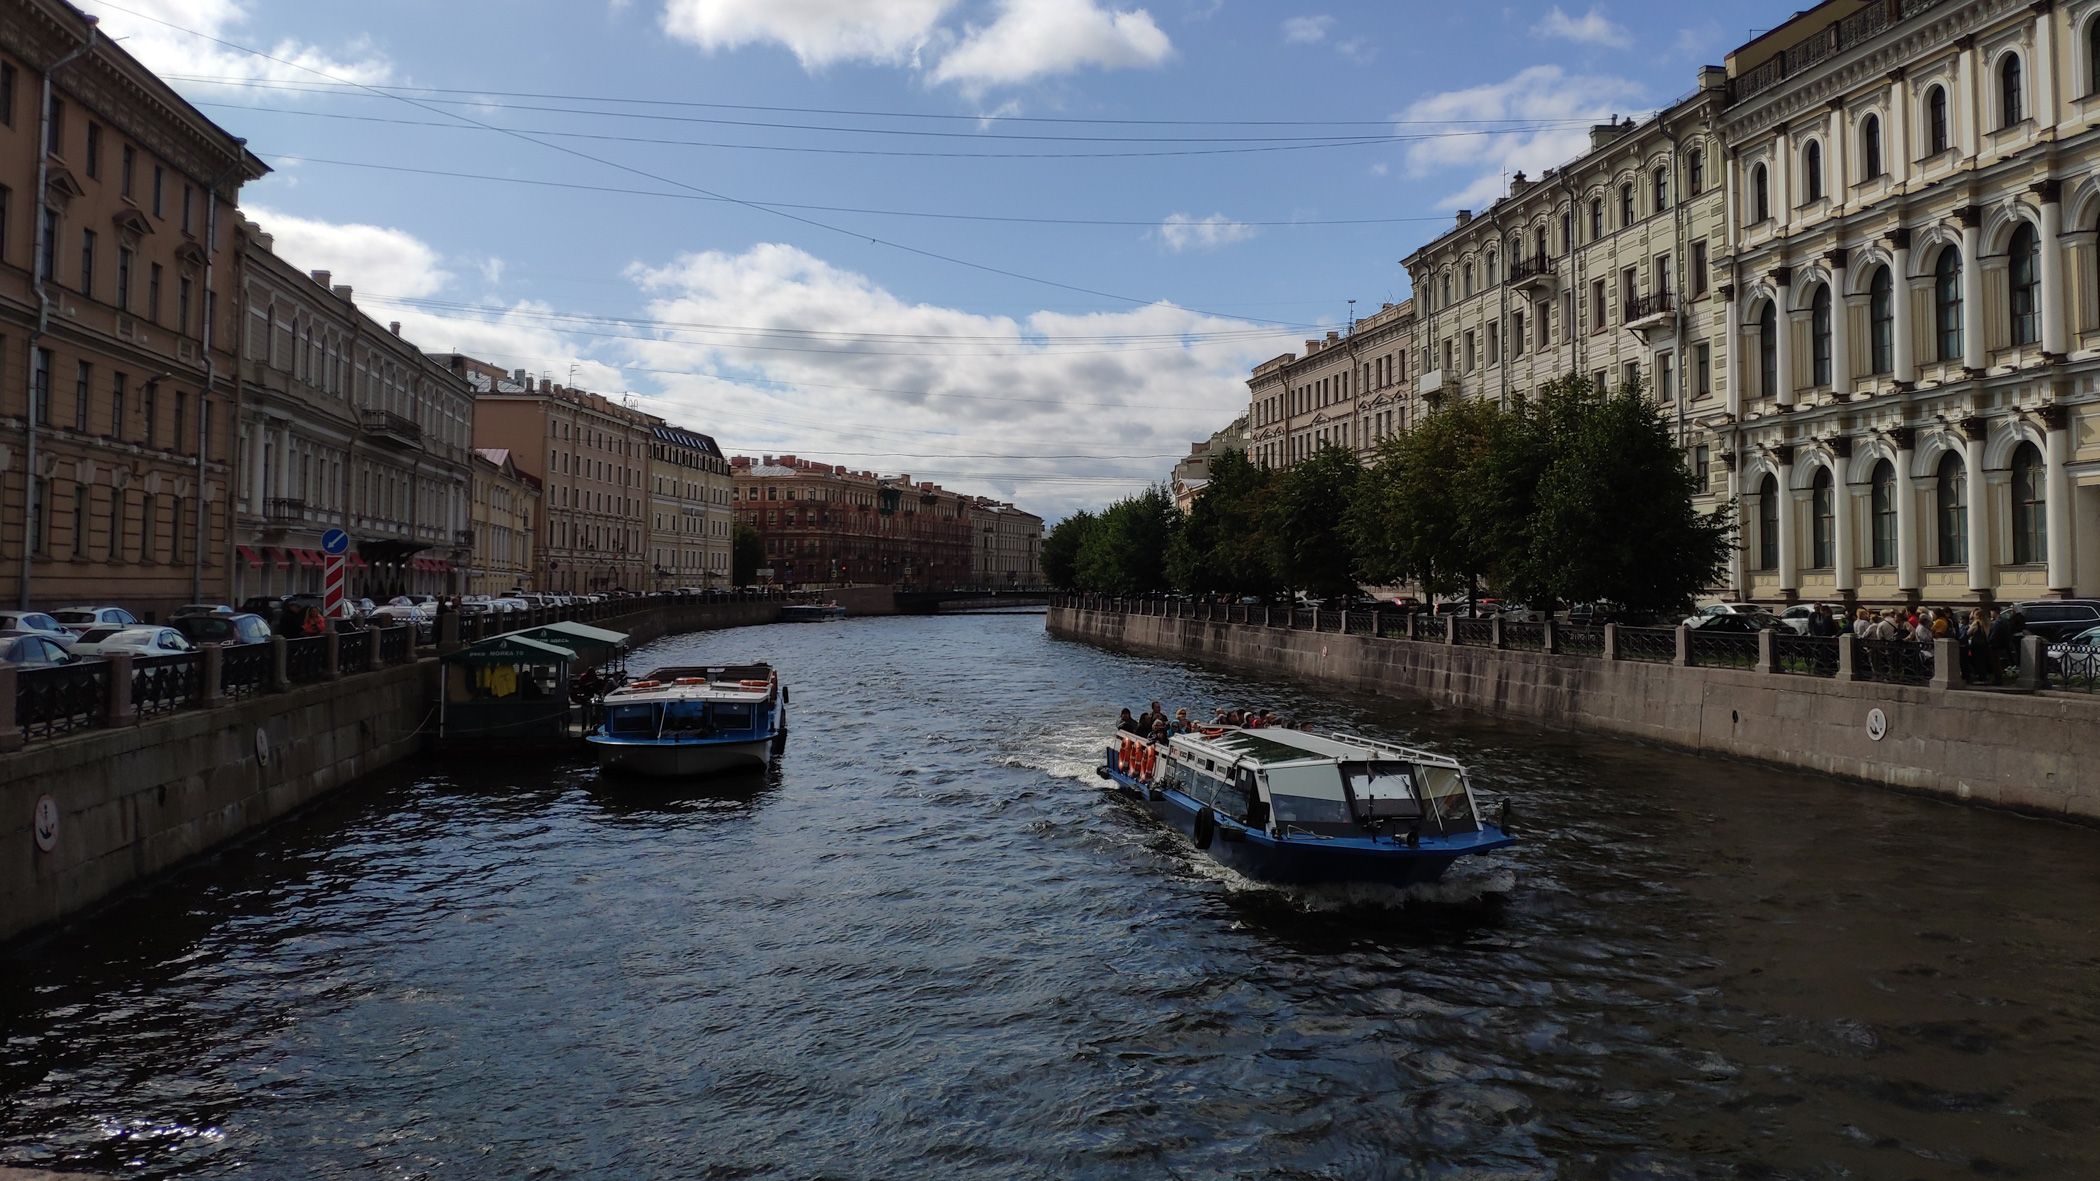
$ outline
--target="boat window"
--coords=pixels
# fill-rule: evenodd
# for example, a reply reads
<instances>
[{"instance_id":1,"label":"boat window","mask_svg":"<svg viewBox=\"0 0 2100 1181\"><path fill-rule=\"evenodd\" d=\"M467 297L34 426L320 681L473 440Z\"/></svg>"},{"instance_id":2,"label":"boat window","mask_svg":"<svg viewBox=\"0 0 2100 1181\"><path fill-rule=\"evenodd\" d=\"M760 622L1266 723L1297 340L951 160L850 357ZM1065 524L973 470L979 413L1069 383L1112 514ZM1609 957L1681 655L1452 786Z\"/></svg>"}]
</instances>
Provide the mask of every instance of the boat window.
<instances>
[{"instance_id":1,"label":"boat window","mask_svg":"<svg viewBox=\"0 0 2100 1181\"><path fill-rule=\"evenodd\" d=\"M1395 762L1343 763L1343 774L1357 805L1359 815L1366 819L1393 818L1413 819L1421 814L1421 807L1416 797L1414 770L1409 764Z\"/></svg>"},{"instance_id":2,"label":"boat window","mask_svg":"<svg viewBox=\"0 0 2100 1181\"><path fill-rule=\"evenodd\" d=\"M747 704L735 704L715 703L712 708L712 719L716 727L722 730L737 731L747 731L752 729L752 707Z\"/></svg>"},{"instance_id":3,"label":"boat window","mask_svg":"<svg viewBox=\"0 0 2100 1181\"><path fill-rule=\"evenodd\" d=\"M1431 815L1442 822L1444 829L1456 831L1471 831L1479 827L1472 811L1472 802L1461 772L1455 768L1420 766L1416 768L1423 797Z\"/></svg>"},{"instance_id":4,"label":"boat window","mask_svg":"<svg viewBox=\"0 0 2100 1181\"><path fill-rule=\"evenodd\" d=\"M663 730L667 733L692 733L710 730L706 714L705 702L685 700L669 703L665 708Z\"/></svg>"},{"instance_id":5,"label":"boat window","mask_svg":"<svg viewBox=\"0 0 2100 1181\"><path fill-rule=\"evenodd\" d=\"M644 735L653 736L658 732L657 705L653 703L615 705L608 709L604 728L608 734L623 735Z\"/></svg>"}]
</instances>

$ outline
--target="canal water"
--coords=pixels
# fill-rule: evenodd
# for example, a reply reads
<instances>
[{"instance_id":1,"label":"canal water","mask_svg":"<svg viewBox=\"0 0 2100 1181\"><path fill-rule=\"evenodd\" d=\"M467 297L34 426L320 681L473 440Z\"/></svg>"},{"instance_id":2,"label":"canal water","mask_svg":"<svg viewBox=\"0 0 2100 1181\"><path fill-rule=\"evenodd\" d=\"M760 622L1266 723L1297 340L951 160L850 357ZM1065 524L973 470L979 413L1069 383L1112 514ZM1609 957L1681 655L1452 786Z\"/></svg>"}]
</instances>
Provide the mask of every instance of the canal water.
<instances>
[{"instance_id":1,"label":"canal water","mask_svg":"<svg viewBox=\"0 0 2100 1181\"><path fill-rule=\"evenodd\" d=\"M980 616L776 626L667 638L634 664L771 658L793 689L795 730L774 773L683 791L603 782L587 764L480 760L399 768L0 962L0 1160L144 1177L367 1178L1562 1178L1566 1179L2100 1177L2100 833L1819 779L1115 654L1045 637L1041 616ZM1450 749L1475 764L1482 787L1514 797L1526 844L1421 896L1287 895L1230 878L1101 789L1091 770L1116 710L1158 697L1171 707L1245 703Z\"/></svg>"}]
</instances>

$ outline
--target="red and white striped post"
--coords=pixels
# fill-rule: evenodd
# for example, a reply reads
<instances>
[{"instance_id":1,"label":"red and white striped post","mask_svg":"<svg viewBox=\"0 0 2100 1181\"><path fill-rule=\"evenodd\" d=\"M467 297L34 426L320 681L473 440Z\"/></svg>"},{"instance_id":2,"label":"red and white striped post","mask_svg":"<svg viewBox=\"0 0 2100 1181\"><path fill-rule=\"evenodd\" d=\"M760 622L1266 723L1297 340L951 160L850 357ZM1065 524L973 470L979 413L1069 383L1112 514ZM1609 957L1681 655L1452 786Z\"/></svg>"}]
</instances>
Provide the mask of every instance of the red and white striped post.
<instances>
[{"instance_id":1,"label":"red and white striped post","mask_svg":"<svg viewBox=\"0 0 2100 1181\"><path fill-rule=\"evenodd\" d=\"M348 610L345 594L346 556L350 539L345 531L331 528L323 534L322 543L324 555L323 596L323 615L330 620L347 618Z\"/></svg>"}]
</instances>

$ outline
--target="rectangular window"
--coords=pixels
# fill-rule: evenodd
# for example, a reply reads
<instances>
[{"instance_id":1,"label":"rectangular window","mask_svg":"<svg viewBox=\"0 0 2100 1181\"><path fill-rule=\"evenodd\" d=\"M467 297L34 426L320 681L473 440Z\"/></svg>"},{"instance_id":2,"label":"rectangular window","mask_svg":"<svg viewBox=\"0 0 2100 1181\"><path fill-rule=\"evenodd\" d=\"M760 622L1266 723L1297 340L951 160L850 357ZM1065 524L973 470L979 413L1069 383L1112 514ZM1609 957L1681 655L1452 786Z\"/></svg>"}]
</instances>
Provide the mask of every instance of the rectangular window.
<instances>
[{"instance_id":1,"label":"rectangular window","mask_svg":"<svg viewBox=\"0 0 2100 1181\"><path fill-rule=\"evenodd\" d=\"M1551 304L1543 301L1536 305L1534 318L1536 335L1535 347L1542 350L1549 346L1549 336L1551 312Z\"/></svg>"},{"instance_id":2,"label":"rectangular window","mask_svg":"<svg viewBox=\"0 0 2100 1181\"><path fill-rule=\"evenodd\" d=\"M54 93L50 96L48 108L49 128L49 143L51 154L64 157L64 124L65 102Z\"/></svg>"},{"instance_id":3,"label":"rectangular window","mask_svg":"<svg viewBox=\"0 0 2100 1181\"><path fill-rule=\"evenodd\" d=\"M1620 276L1619 297L1622 322L1632 321L1637 310L1636 296L1637 292L1637 267L1627 267L1622 269Z\"/></svg>"},{"instance_id":4,"label":"rectangular window","mask_svg":"<svg viewBox=\"0 0 2100 1181\"><path fill-rule=\"evenodd\" d=\"M1520 311L1513 311L1509 336L1512 359L1521 358L1524 353L1528 339L1525 330L1524 312Z\"/></svg>"},{"instance_id":5,"label":"rectangular window","mask_svg":"<svg viewBox=\"0 0 2100 1181\"><path fill-rule=\"evenodd\" d=\"M33 553L45 554L48 539L47 502L48 491L46 480L31 474L28 479L29 514L31 527L30 548Z\"/></svg>"},{"instance_id":6,"label":"rectangular window","mask_svg":"<svg viewBox=\"0 0 2100 1181\"><path fill-rule=\"evenodd\" d=\"M1623 388L1629 392L1638 389L1640 382L1640 373L1639 362L1625 362L1622 368L1622 380Z\"/></svg>"},{"instance_id":7,"label":"rectangular window","mask_svg":"<svg viewBox=\"0 0 2100 1181\"><path fill-rule=\"evenodd\" d=\"M0 262L4 262L8 256L6 246L11 233L11 189L0 184Z\"/></svg>"},{"instance_id":8,"label":"rectangular window","mask_svg":"<svg viewBox=\"0 0 2100 1181\"><path fill-rule=\"evenodd\" d=\"M1477 338L1475 330L1468 330L1464 333L1463 342L1463 361L1464 371L1468 373L1473 371L1477 363Z\"/></svg>"},{"instance_id":9,"label":"rectangular window","mask_svg":"<svg viewBox=\"0 0 2100 1181\"><path fill-rule=\"evenodd\" d=\"M93 230L83 230L81 240L81 265L78 280L78 289L83 296L92 297L95 264L96 234Z\"/></svg>"},{"instance_id":10,"label":"rectangular window","mask_svg":"<svg viewBox=\"0 0 2100 1181\"><path fill-rule=\"evenodd\" d=\"M130 311L130 292L134 253L130 248L120 246L118 254L117 285L115 296L116 307L121 311Z\"/></svg>"},{"instance_id":11,"label":"rectangular window","mask_svg":"<svg viewBox=\"0 0 2100 1181\"><path fill-rule=\"evenodd\" d=\"M1652 259L1653 290L1659 295L1667 297L1672 290L1671 259L1668 254L1660 254Z\"/></svg>"},{"instance_id":12,"label":"rectangular window","mask_svg":"<svg viewBox=\"0 0 2100 1181\"><path fill-rule=\"evenodd\" d=\"M89 409L91 400L92 366L88 361L77 362L76 380L75 429L84 434L89 430Z\"/></svg>"},{"instance_id":13,"label":"rectangular window","mask_svg":"<svg viewBox=\"0 0 2100 1181\"><path fill-rule=\"evenodd\" d=\"M178 282L178 301L176 331L180 335L189 335L190 313L192 299L193 281L189 276L182 276Z\"/></svg>"},{"instance_id":14,"label":"rectangular window","mask_svg":"<svg viewBox=\"0 0 2100 1181\"><path fill-rule=\"evenodd\" d=\"M151 206L152 212L155 217L164 217L165 179L165 167L157 163L154 167Z\"/></svg>"},{"instance_id":15,"label":"rectangular window","mask_svg":"<svg viewBox=\"0 0 2100 1181\"><path fill-rule=\"evenodd\" d=\"M120 150L120 192L123 197L130 198L133 194L136 165L136 150L131 144L123 144Z\"/></svg>"},{"instance_id":16,"label":"rectangular window","mask_svg":"<svg viewBox=\"0 0 2100 1181\"><path fill-rule=\"evenodd\" d=\"M149 269L146 313L150 321L158 323L160 318L161 295L163 271L162 263L151 263Z\"/></svg>"},{"instance_id":17,"label":"rectangular window","mask_svg":"<svg viewBox=\"0 0 2100 1181\"><path fill-rule=\"evenodd\" d=\"M177 391L175 399L172 448L179 452L184 450L185 429L188 409L186 392Z\"/></svg>"},{"instance_id":18,"label":"rectangular window","mask_svg":"<svg viewBox=\"0 0 2100 1181\"><path fill-rule=\"evenodd\" d=\"M34 349L31 379L31 415L35 421L45 425L51 425L51 389L53 358L51 350L44 348Z\"/></svg>"},{"instance_id":19,"label":"rectangular window","mask_svg":"<svg viewBox=\"0 0 2100 1181\"><path fill-rule=\"evenodd\" d=\"M107 551L110 560L119 560L122 554L123 523L125 508L123 491L112 487L109 493L108 544Z\"/></svg>"},{"instance_id":20,"label":"rectangular window","mask_svg":"<svg viewBox=\"0 0 2100 1181\"><path fill-rule=\"evenodd\" d=\"M1489 322L1486 327L1486 359L1488 364L1498 364L1500 360L1500 326L1498 322Z\"/></svg>"},{"instance_id":21,"label":"rectangular window","mask_svg":"<svg viewBox=\"0 0 2100 1181\"><path fill-rule=\"evenodd\" d=\"M1694 448L1692 465L1693 487L1700 492L1708 491L1708 468L1710 464L1710 451L1707 445L1701 444Z\"/></svg>"},{"instance_id":22,"label":"rectangular window","mask_svg":"<svg viewBox=\"0 0 2100 1181\"><path fill-rule=\"evenodd\" d=\"M1590 329L1593 334L1601 333L1605 330L1607 319L1606 297L1607 285L1605 280L1597 279L1592 282L1591 295L1591 305L1589 313Z\"/></svg>"},{"instance_id":23,"label":"rectangular window","mask_svg":"<svg viewBox=\"0 0 2100 1181\"><path fill-rule=\"evenodd\" d=\"M1656 360L1656 394L1660 401L1667 403L1676 400L1674 353L1659 353Z\"/></svg>"},{"instance_id":24,"label":"rectangular window","mask_svg":"<svg viewBox=\"0 0 2100 1181\"><path fill-rule=\"evenodd\" d=\"M126 391L127 375L122 372L116 372L113 378L110 425L109 436L120 441L123 437L126 409Z\"/></svg>"},{"instance_id":25,"label":"rectangular window","mask_svg":"<svg viewBox=\"0 0 2100 1181\"><path fill-rule=\"evenodd\" d=\"M1687 281L1687 293L1689 297L1695 299L1704 297L1708 291L1708 257L1707 244L1703 239L1692 243L1690 247L1690 263Z\"/></svg>"},{"instance_id":26,"label":"rectangular window","mask_svg":"<svg viewBox=\"0 0 2100 1181\"><path fill-rule=\"evenodd\" d=\"M183 188L182 201L182 230L186 233L194 233L194 219L193 215L194 191L191 185L185 184Z\"/></svg>"},{"instance_id":27,"label":"rectangular window","mask_svg":"<svg viewBox=\"0 0 2100 1181\"><path fill-rule=\"evenodd\" d=\"M17 77L17 69L12 63L0 62L0 124L10 127L14 126L15 96Z\"/></svg>"},{"instance_id":28,"label":"rectangular window","mask_svg":"<svg viewBox=\"0 0 2100 1181\"><path fill-rule=\"evenodd\" d=\"M99 178L99 165L101 146L101 126L90 120L86 128L86 137L84 170L89 179Z\"/></svg>"},{"instance_id":29,"label":"rectangular window","mask_svg":"<svg viewBox=\"0 0 2100 1181\"><path fill-rule=\"evenodd\" d=\"M148 447L154 445L156 432L156 407L157 381L149 380L143 385L141 403L143 426L143 440Z\"/></svg>"},{"instance_id":30,"label":"rectangular window","mask_svg":"<svg viewBox=\"0 0 2100 1181\"><path fill-rule=\"evenodd\" d=\"M1694 347L1694 371L1692 375L1692 391L1695 396L1706 396L1712 393L1711 375L1712 371L1710 342L1699 342Z\"/></svg>"}]
</instances>

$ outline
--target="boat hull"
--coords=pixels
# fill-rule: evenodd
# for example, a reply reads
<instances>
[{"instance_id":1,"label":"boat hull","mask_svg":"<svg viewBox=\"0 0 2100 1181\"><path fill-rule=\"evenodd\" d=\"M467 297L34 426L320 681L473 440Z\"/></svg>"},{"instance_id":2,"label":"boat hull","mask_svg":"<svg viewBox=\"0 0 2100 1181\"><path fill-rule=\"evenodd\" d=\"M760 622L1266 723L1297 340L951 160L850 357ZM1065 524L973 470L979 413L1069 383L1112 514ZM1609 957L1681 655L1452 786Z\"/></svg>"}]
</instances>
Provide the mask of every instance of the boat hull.
<instances>
[{"instance_id":1,"label":"boat hull","mask_svg":"<svg viewBox=\"0 0 2100 1181\"><path fill-rule=\"evenodd\" d=\"M763 768L769 761L777 741L771 737L731 742L698 741L676 742L612 741L599 734L589 737L601 769L656 778L693 778L742 769Z\"/></svg>"},{"instance_id":2,"label":"boat hull","mask_svg":"<svg viewBox=\"0 0 2100 1181\"><path fill-rule=\"evenodd\" d=\"M1325 840L1302 838L1281 839L1213 812L1207 846L1199 832L1203 805L1176 792L1151 787L1110 766L1100 770L1121 793L1131 798L1158 819L1189 837L1202 853L1250 879L1282 885L1325 885L1360 884L1402 887L1436 882L1459 859L1515 844L1514 840L1495 825L1483 823L1479 832L1421 836L1416 847L1394 839Z\"/></svg>"}]
</instances>

